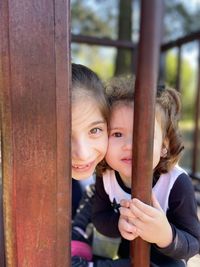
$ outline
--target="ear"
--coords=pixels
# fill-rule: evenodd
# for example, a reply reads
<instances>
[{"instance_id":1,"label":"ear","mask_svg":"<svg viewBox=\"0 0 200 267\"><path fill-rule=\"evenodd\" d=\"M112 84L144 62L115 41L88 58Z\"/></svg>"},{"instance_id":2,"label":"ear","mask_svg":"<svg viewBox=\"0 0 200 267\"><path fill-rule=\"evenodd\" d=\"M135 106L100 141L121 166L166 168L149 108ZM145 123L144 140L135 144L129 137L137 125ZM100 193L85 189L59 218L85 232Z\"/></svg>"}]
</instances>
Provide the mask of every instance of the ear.
<instances>
[{"instance_id":1,"label":"ear","mask_svg":"<svg viewBox=\"0 0 200 267\"><path fill-rule=\"evenodd\" d=\"M161 150L161 157L164 158L168 155L167 154L168 151L166 147L163 147Z\"/></svg>"},{"instance_id":2,"label":"ear","mask_svg":"<svg viewBox=\"0 0 200 267\"><path fill-rule=\"evenodd\" d=\"M163 145L161 151L161 157L165 158L167 156L169 145L169 141L166 137L163 142Z\"/></svg>"}]
</instances>

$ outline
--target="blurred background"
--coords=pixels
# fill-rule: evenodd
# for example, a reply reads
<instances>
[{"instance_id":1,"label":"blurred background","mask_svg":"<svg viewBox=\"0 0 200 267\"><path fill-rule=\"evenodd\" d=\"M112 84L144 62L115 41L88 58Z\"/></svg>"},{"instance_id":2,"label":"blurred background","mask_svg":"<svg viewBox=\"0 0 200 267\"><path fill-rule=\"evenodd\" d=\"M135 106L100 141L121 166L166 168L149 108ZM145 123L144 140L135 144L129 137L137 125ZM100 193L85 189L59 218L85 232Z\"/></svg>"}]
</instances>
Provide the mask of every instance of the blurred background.
<instances>
[{"instance_id":1,"label":"blurred background","mask_svg":"<svg viewBox=\"0 0 200 267\"><path fill-rule=\"evenodd\" d=\"M200 20L200 0L163 0L163 28L162 33L159 78L159 83L168 85L174 87L181 92L183 108L180 125L185 145L185 151L180 163L193 177L200 178L200 132L199 127L200 123L199 106L200 106L198 93L200 89L198 80L199 74ZM71 56L73 62L84 64L96 71L104 81L115 75L127 73L135 73L137 69L136 63L137 55L137 47L139 38L140 16L140 0L81 0L71 0L71 25L72 35Z\"/></svg>"}]
</instances>

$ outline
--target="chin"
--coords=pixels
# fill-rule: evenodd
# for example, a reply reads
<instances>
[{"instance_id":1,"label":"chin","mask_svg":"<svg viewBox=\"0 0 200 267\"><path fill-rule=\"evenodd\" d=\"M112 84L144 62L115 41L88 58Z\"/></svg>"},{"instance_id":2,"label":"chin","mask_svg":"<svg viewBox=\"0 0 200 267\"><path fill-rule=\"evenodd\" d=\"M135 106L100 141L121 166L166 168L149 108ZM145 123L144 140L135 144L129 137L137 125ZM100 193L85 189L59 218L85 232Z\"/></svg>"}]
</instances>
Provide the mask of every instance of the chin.
<instances>
[{"instance_id":1,"label":"chin","mask_svg":"<svg viewBox=\"0 0 200 267\"><path fill-rule=\"evenodd\" d=\"M73 174L72 172L72 175L73 179L78 180L84 180L90 177L93 173L91 174Z\"/></svg>"}]
</instances>

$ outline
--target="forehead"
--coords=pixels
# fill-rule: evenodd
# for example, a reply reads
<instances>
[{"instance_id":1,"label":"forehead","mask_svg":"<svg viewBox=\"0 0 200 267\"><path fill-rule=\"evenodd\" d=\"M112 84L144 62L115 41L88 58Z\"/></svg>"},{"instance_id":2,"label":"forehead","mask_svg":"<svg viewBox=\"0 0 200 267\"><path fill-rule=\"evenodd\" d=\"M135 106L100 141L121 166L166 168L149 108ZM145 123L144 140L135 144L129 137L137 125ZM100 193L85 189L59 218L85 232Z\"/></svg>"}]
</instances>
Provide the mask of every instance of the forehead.
<instances>
[{"instance_id":1,"label":"forehead","mask_svg":"<svg viewBox=\"0 0 200 267\"><path fill-rule=\"evenodd\" d=\"M111 113L113 113L119 110L124 110L124 111L128 110L132 110L133 112L134 108L133 108L134 106L132 101L118 101L112 105L111 109Z\"/></svg>"},{"instance_id":2,"label":"forehead","mask_svg":"<svg viewBox=\"0 0 200 267\"><path fill-rule=\"evenodd\" d=\"M102 114L100 110L97 106L96 100L91 97L85 97L84 99L80 98L76 99L76 101L72 103L72 131L81 129L89 127L93 124L97 122L101 122L105 121Z\"/></svg>"},{"instance_id":3,"label":"forehead","mask_svg":"<svg viewBox=\"0 0 200 267\"><path fill-rule=\"evenodd\" d=\"M134 112L133 108L133 104L120 104L122 103L115 105L112 107L111 114L110 124L117 123L126 124L124 123L128 121L126 120L133 122L133 112Z\"/></svg>"},{"instance_id":4,"label":"forehead","mask_svg":"<svg viewBox=\"0 0 200 267\"><path fill-rule=\"evenodd\" d=\"M86 97L90 97L95 99L93 91L89 90L89 88L86 88L86 87L82 85L83 86L75 85L77 86L73 86L72 89L72 104L73 102L77 103L75 102L80 100L78 99L84 99Z\"/></svg>"},{"instance_id":5,"label":"forehead","mask_svg":"<svg viewBox=\"0 0 200 267\"><path fill-rule=\"evenodd\" d=\"M167 117L165 113L164 112L163 108L158 104L156 104L155 115L155 117L157 121L161 127L163 131L165 130Z\"/></svg>"}]
</instances>

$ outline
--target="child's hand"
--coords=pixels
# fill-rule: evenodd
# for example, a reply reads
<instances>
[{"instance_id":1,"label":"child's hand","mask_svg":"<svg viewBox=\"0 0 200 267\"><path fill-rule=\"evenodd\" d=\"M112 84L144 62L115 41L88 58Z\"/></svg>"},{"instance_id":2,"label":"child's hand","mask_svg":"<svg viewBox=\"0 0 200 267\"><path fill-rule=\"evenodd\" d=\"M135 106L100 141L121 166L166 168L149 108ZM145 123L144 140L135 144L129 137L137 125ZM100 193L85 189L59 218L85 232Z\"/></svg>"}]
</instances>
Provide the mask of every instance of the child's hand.
<instances>
[{"instance_id":1,"label":"child's hand","mask_svg":"<svg viewBox=\"0 0 200 267\"><path fill-rule=\"evenodd\" d=\"M157 244L159 247L163 248L167 246L172 242L173 236L171 227L164 212L163 211L154 195L152 195L152 201L153 207L144 203L141 201L137 199L132 199L130 206L130 211L131 209L132 215L128 217L129 224L130 223L134 224L137 229L138 230L134 230L134 234L136 231L140 237L144 240L148 241L148 242Z\"/></svg>"},{"instance_id":2,"label":"child's hand","mask_svg":"<svg viewBox=\"0 0 200 267\"><path fill-rule=\"evenodd\" d=\"M120 216L119 220L118 225L119 230L123 238L127 239L128 240L134 240L137 236L138 238L137 229L134 225L132 221L132 223L129 222L129 218L130 218L134 221L135 216L134 215L130 209L131 200L123 200L121 201L120 202L121 207L120 210Z\"/></svg>"}]
</instances>

